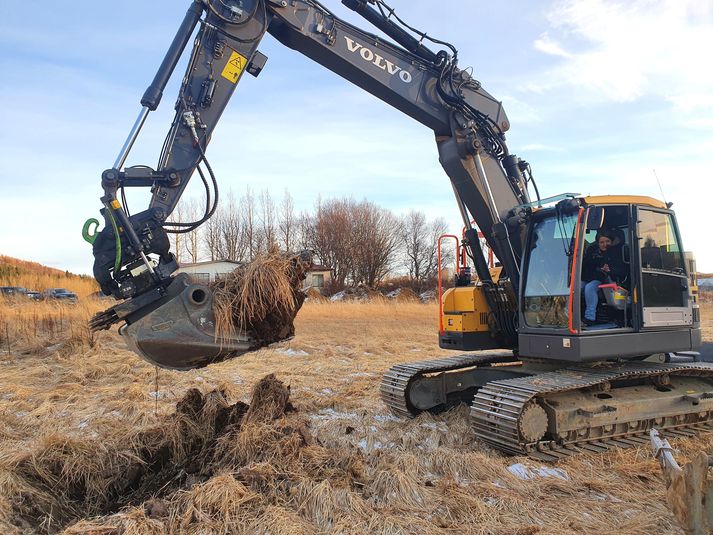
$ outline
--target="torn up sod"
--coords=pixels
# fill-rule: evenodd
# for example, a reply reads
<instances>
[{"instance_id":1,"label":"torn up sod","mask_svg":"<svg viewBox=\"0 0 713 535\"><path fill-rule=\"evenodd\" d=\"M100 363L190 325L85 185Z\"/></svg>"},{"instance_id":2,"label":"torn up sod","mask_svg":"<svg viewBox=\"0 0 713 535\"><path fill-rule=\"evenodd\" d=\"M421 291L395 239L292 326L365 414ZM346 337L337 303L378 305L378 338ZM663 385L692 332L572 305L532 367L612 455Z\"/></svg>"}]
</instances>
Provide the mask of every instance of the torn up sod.
<instances>
[{"instance_id":1,"label":"torn up sod","mask_svg":"<svg viewBox=\"0 0 713 535\"><path fill-rule=\"evenodd\" d=\"M257 256L252 262L240 266L231 273L212 284L216 340L227 339L246 335L251 338L256 349L260 347L292 337L294 333L294 320L306 297L301 288L310 262L301 256L287 254L274 250Z\"/></svg>"}]
</instances>

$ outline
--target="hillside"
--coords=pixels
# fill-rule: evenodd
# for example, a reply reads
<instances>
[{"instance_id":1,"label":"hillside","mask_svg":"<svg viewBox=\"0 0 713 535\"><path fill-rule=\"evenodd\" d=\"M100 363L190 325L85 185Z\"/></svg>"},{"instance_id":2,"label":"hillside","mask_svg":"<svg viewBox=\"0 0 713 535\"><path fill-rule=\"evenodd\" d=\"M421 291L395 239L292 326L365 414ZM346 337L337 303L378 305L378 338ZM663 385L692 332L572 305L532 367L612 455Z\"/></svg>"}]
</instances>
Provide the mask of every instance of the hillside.
<instances>
[{"instance_id":1,"label":"hillside","mask_svg":"<svg viewBox=\"0 0 713 535\"><path fill-rule=\"evenodd\" d=\"M0 286L17 286L39 291L50 288L60 287L72 290L80 297L86 296L98 290L94 279L86 275L78 275L40 264L40 263L18 259L0 254Z\"/></svg>"}]
</instances>

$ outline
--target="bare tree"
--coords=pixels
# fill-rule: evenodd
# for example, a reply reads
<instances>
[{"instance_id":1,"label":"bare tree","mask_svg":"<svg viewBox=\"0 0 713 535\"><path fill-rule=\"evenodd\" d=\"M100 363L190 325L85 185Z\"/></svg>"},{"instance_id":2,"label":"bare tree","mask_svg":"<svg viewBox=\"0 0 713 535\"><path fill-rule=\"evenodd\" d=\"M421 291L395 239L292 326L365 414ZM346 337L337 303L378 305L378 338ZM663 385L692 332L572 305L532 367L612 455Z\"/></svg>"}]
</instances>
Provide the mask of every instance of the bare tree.
<instances>
[{"instance_id":1,"label":"bare tree","mask_svg":"<svg viewBox=\"0 0 713 535\"><path fill-rule=\"evenodd\" d=\"M280 244L285 251L291 251L296 247L297 235L297 223L294 211L294 203L292 197L286 189L281 203L279 211L278 231Z\"/></svg>"},{"instance_id":2,"label":"bare tree","mask_svg":"<svg viewBox=\"0 0 713 535\"><path fill-rule=\"evenodd\" d=\"M200 243L200 235L203 229L199 227L185 234L184 247L187 257L191 263L195 263L199 261ZM195 198L189 198L186 204L185 216L189 222L197 222L202 218L205 212L205 196L202 200Z\"/></svg>"},{"instance_id":3,"label":"bare tree","mask_svg":"<svg viewBox=\"0 0 713 535\"><path fill-rule=\"evenodd\" d=\"M296 219L295 232L294 236L295 250L306 250L311 248L312 246L311 242L314 231L315 217L307 211L302 211Z\"/></svg>"},{"instance_id":4,"label":"bare tree","mask_svg":"<svg viewBox=\"0 0 713 535\"><path fill-rule=\"evenodd\" d=\"M429 225L430 235L430 245L424 270L425 277L431 277L436 276L438 269L437 244L439 237L448 232L448 225L444 218L440 217L433 220ZM441 263L455 261L455 256L450 249L442 253Z\"/></svg>"},{"instance_id":5,"label":"bare tree","mask_svg":"<svg viewBox=\"0 0 713 535\"><path fill-rule=\"evenodd\" d=\"M221 205L214 214L214 215L205 222L201 238L205 254L209 257L212 262L219 259L219 250L221 235L221 221L224 212Z\"/></svg>"},{"instance_id":6,"label":"bare tree","mask_svg":"<svg viewBox=\"0 0 713 535\"><path fill-rule=\"evenodd\" d=\"M263 242L262 246L267 250L277 245L277 230L275 224L275 206L268 189L264 189L261 193L259 199L260 218L262 238Z\"/></svg>"},{"instance_id":7,"label":"bare tree","mask_svg":"<svg viewBox=\"0 0 713 535\"><path fill-rule=\"evenodd\" d=\"M423 275L426 252L429 245L430 237L425 214L419 211L412 210L402 217L401 236L404 246L404 262L408 270L409 277L413 280L420 281Z\"/></svg>"},{"instance_id":8,"label":"bare tree","mask_svg":"<svg viewBox=\"0 0 713 535\"><path fill-rule=\"evenodd\" d=\"M438 271L438 238L447 232L447 224L443 218L437 218L429 223L424 213L413 210L402 217L401 238L403 242L404 256L404 263L408 270L409 277L418 284L420 290L429 285L434 281ZM444 264L453 260L452 247L448 246L442 253L441 263Z\"/></svg>"},{"instance_id":9,"label":"bare tree","mask_svg":"<svg viewBox=\"0 0 713 535\"><path fill-rule=\"evenodd\" d=\"M351 246L353 251L353 263L351 275L353 284L363 284L369 287L375 287L390 271L395 260L401 244L400 233L401 223L390 211L367 201L356 203L352 201L349 212L352 220Z\"/></svg>"},{"instance_id":10,"label":"bare tree","mask_svg":"<svg viewBox=\"0 0 713 535\"><path fill-rule=\"evenodd\" d=\"M247 259L252 260L261 248L261 240L256 216L255 199L249 186L241 199L240 208L240 220L242 225L246 251Z\"/></svg>"},{"instance_id":11,"label":"bare tree","mask_svg":"<svg viewBox=\"0 0 713 535\"><path fill-rule=\"evenodd\" d=\"M169 233L168 235L171 246L171 249L175 256L179 265L184 258L183 253L185 235L180 233ZM170 224L171 223L186 222L186 212L185 203L179 202L166 221Z\"/></svg>"},{"instance_id":12,"label":"bare tree","mask_svg":"<svg viewBox=\"0 0 713 535\"><path fill-rule=\"evenodd\" d=\"M218 226L219 230L219 239L217 245L217 258L240 261L245 259L245 242L244 229L241 225L242 222L241 217L240 203L237 203L232 190L228 195L220 211Z\"/></svg>"},{"instance_id":13,"label":"bare tree","mask_svg":"<svg viewBox=\"0 0 713 535\"><path fill-rule=\"evenodd\" d=\"M334 284L339 287L344 286L353 268L354 257L350 242L352 226L349 211L349 200L329 200L323 203L321 201L316 205L314 217L310 218L302 218L302 226L305 233L305 241L309 249L314 250L319 261L324 265L331 267Z\"/></svg>"}]
</instances>

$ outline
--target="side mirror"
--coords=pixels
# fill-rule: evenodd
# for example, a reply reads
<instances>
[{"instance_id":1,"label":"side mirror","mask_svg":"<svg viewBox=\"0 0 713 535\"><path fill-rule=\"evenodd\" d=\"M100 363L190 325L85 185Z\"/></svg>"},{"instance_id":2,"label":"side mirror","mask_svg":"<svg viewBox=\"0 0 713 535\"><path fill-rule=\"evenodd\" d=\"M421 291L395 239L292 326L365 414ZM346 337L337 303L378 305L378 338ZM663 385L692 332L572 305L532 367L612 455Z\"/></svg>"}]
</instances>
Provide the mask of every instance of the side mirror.
<instances>
[{"instance_id":1,"label":"side mirror","mask_svg":"<svg viewBox=\"0 0 713 535\"><path fill-rule=\"evenodd\" d=\"M586 231L595 231L599 229L603 226L604 220L604 210L602 207L590 206L588 211L586 225Z\"/></svg>"}]
</instances>

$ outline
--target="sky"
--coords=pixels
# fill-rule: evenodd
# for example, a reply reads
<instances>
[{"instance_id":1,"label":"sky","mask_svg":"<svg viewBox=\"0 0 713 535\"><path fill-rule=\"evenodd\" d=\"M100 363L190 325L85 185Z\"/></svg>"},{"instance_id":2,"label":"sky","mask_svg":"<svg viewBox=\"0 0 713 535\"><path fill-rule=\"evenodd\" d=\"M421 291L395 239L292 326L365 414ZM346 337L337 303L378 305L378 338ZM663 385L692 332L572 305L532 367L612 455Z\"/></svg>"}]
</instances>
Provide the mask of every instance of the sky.
<instances>
[{"instance_id":1,"label":"sky","mask_svg":"<svg viewBox=\"0 0 713 535\"><path fill-rule=\"evenodd\" d=\"M391 0L399 15L412 25L458 46L461 67L471 66L485 89L502 101L512 125L507 137L510 150L531 163L542 196L561 193L650 195L674 203L685 247L696 254L700 272L713 272L713 248L706 216L713 194L713 68L709 65L713 44L713 0L578 0L493 2L482 0ZM153 76L190 2L173 0L65 3L28 0L21 3L0 0L0 100L4 103L0 116L0 253L82 273L91 273L92 249L80 236L85 219L98 216L101 172L112 165L139 110L139 100ZM288 189L298 209L310 209L318 198L343 197L365 198L401 214L414 209L445 218L455 232L461 225L449 181L440 166L432 131L271 38L268 34L259 49L270 58L260 77L244 76L215 131L207 154L223 191L268 190L276 200ZM150 117L127 163L154 165L173 114L173 104L185 62L179 66L159 108ZM336 0L322 0L334 13L370 31L376 31ZM146 194L129 198L134 210L149 203ZM188 190L200 194L200 181L194 180Z\"/></svg>"}]
</instances>

